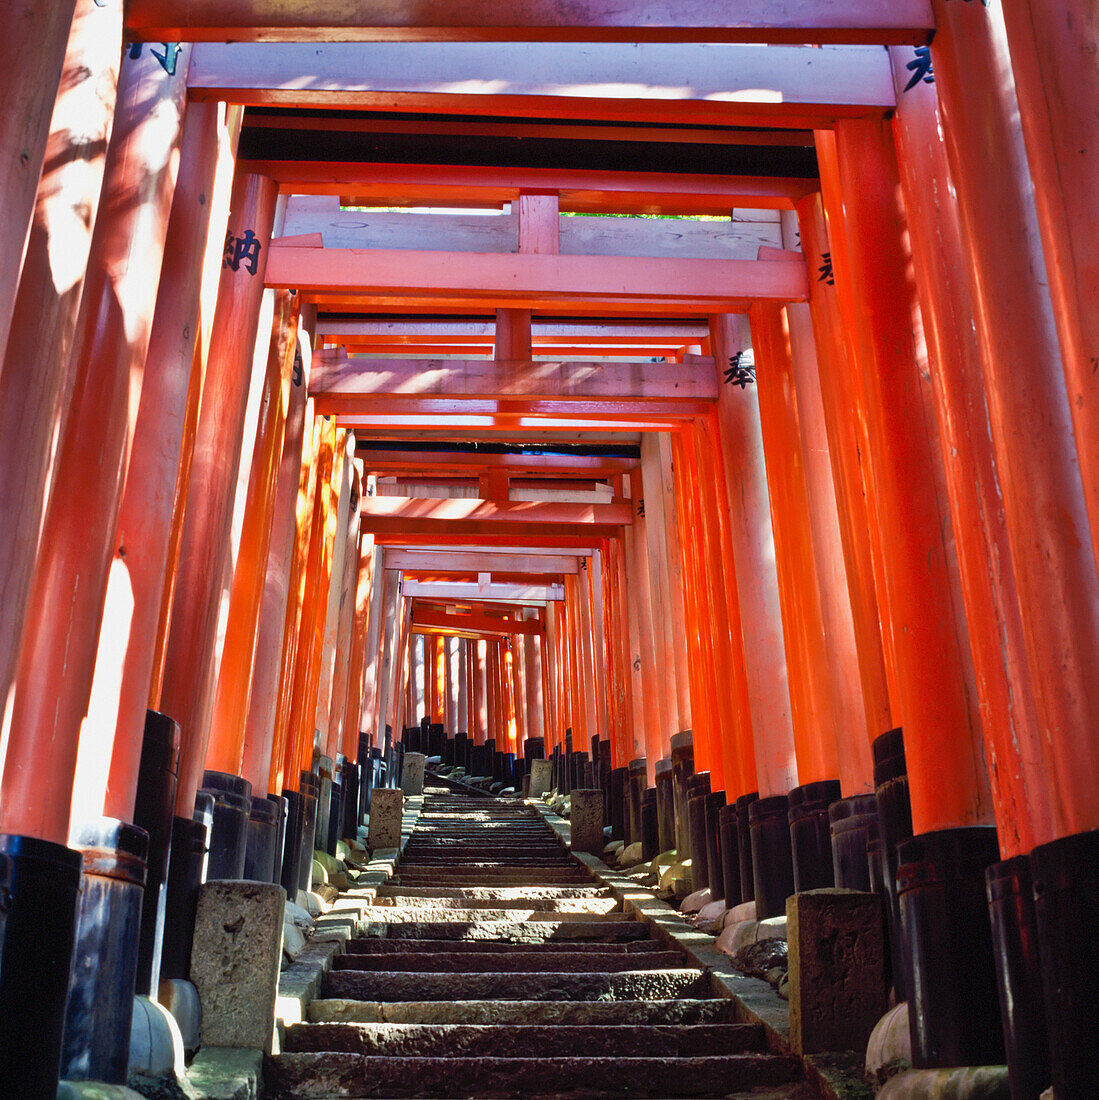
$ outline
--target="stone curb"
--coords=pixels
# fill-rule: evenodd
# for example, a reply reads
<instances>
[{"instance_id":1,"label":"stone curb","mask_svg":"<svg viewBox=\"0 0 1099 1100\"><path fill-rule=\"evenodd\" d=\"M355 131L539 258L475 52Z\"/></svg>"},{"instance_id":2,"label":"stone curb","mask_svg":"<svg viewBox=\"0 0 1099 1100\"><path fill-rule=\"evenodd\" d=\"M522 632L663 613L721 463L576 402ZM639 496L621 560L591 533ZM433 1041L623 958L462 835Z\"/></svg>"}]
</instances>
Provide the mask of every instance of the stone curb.
<instances>
[{"instance_id":1,"label":"stone curb","mask_svg":"<svg viewBox=\"0 0 1099 1100\"><path fill-rule=\"evenodd\" d=\"M694 965L709 973L715 994L736 1002L739 1022L763 1025L768 1049L773 1053L794 1054L790 1042L789 1006L766 982L744 975L734 967L730 958L715 949L714 937L690 927L678 911L656 897L649 888L640 885L594 856L573 852L573 857L588 867L599 882L609 888L626 911L649 923L665 942L683 950ZM807 1081L824 1100L871 1100L875 1091L861 1078L863 1058L859 1053L839 1052L835 1054L798 1055L805 1068ZM571 829L569 821L558 816L543 802L527 799L570 851Z\"/></svg>"}]
</instances>

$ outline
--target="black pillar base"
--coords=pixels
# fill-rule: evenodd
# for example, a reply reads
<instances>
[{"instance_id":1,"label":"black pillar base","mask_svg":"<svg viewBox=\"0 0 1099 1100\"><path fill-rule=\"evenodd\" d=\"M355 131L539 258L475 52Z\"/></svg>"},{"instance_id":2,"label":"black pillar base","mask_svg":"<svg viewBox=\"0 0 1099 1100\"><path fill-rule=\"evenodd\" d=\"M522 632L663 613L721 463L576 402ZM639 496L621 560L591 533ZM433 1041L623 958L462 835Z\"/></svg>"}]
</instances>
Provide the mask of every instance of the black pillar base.
<instances>
[{"instance_id":1,"label":"black pillar base","mask_svg":"<svg viewBox=\"0 0 1099 1100\"><path fill-rule=\"evenodd\" d=\"M213 824L209 844L208 880L241 879L244 875L251 807L251 784L239 776L215 771L205 771L201 791L212 796L214 801Z\"/></svg>"},{"instance_id":2,"label":"black pillar base","mask_svg":"<svg viewBox=\"0 0 1099 1100\"><path fill-rule=\"evenodd\" d=\"M1052 1080L1038 941L1038 934L1030 856L1018 856L988 867L985 877L1006 1056L1010 1075L1013 1100L1037 1100Z\"/></svg>"},{"instance_id":3,"label":"black pillar base","mask_svg":"<svg viewBox=\"0 0 1099 1100\"><path fill-rule=\"evenodd\" d=\"M624 767L612 769L609 780L610 790L611 820L611 840L625 840L626 836L626 792L628 784L628 769Z\"/></svg>"},{"instance_id":4,"label":"black pillar base","mask_svg":"<svg viewBox=\"0 0 1099 1100\"><path fill-rule=\"evenodd\" d=\"M740 878L738 826L738 816L735 803L721 807L718 813L718 829L725 903L727 908L732 908L742 903Z\"/></svg>"},{"instance_id":5,"label":"black pillar base","mask_svg":"<svg viewBox=\"0 0 1099 1100\"><path fill-rule=\"evenodd\" d=\"M84 855L83 876L77 915L74 961L70 982L62 1049L61 1075L64 1079L126 1084L149 835L137 826L108 818L74 829L69 835L74 847Z\"/></svg>"},{"instance_id":6,"label":"black pillar base","mask_svg":"<svg viewBox=\"0 0 1099 1100\"><path fill-rule=\"evenodd\" d=\"M33 1100L55 1100L58 1086L62 1038L74 944L75 923L81 872L81 854L62 845L30 837L0 833L0 885L5 903L0 909L0 1082L6 1095Z\"/></svg>"},{"instance_id":7,"label":"black pillar base","mask_svg":"<svg viewBox=\"0 0 1099 1100\"><path fill-rule=\"evenodd\" d=\"M1057 1100L1077 1100L1099 1096L1099 1068L1093 1050L1099 1031L1099 1002L1095 999L1099 981L1099 829L1069 836L1036 848L1032 854L1035 905L1046 1013L1049 1027L1052 1082Z\"/></svg>"},{"instance_id":8,"label":"black pillar base","mask_svg":"<svg viewBox=\"0 0 1099 1100\"><path fill-rule=\"evenodd\" d=\"M312 866L316 844L317 816L321 785L320 780L314 772L302 771L300 775L300 792L302 799L302 824L300 842L300 860L298 866L299 875L296 888L309 892L312 886Z\"/></svg>"},{"instance_id":9,"label":"black pillar base","mask_svg":"<svg viewBox=\"0 0 1099 1100\"><path fill-rule=\"evenodd\" d=\"M789 793L789 825L791 838L795 891L800 892L823 888L830 888L835 885L828 815L829 806L842 797L839 780L823 780L793 788Z\"/></svg>"},{"instance_id":10,"label":"black pillar base","mask_svg":"<svg viewBox=\"0 0 1099 1100\"><path fill-rule=\"evenodd\" d=\"M726 900L726 891L721 853L721 846L719 824L719 815L726 805L725 791L712 792L707 798L705 804L705 839L707 862L707 877L712 900Z\"/></svg>"},{"instance_id":11,"label":"black pillar base","mask_svg":"<svg viewBox=\"0 0 1099 1100\"><path fill-rule=\"evenodd\" d=\"M833 803L829 809L829 823L834 877L836 887L869 892L873 890L867 849L870 840L878 836L877 802L875 794L864 794L845 798Z\"/></svg>"},{"instance_id":12,"label":"black pillar base","mask_svg":"<svg viewBox=\"0 0 1099 1100\"><path fill-rule=\"evenodd\" d=\"M149 996L159 984L160 948L163 930L165 900L180 747L180 726L163 714L150 710L146 714L133 823L147 832L149 838L145 890L143 895L136 991L138 995Z\"/></svg>"},{"instance_id":13,"label":"black pillar base","mask_svg":"<svg viewBox=\"0 0 1099 1100\"><path fill-rule=\"evenodd\" d=\"M642 859L650 862L659 854L658 835L657 793L655 788L647 788L642 795L641 810L641 829Z\"/></svg>"},{"instance_id":14,"label":"black pillar base","mask_svg":"<svg viewBox=\"0 0 1099 1100\"><path fill-rule=\"evenodd\" d=\"M710 772L701 772L690 777L687 784L687 806L688 828L690 841L688 850L691 863L691 875L692 891L697 891L708 887L708 873L706 843L706 798L710 793Z\"/></svg>"},{"instance_id":15,"label":"black pillar base","mask_svg":"<svg viewBox=\"0 0 1099 1100\"><path fill-rule=\"evenodd\" d=\"M283 846L283 856L280 881L289 901L296 902L300 870L302 843L303 811L303 801L300 793L286 788L282 793L287 805L287 814Z\"/></svg>"},{"instance_id":16,"label":"black pillar base","mask_svg":"<svg viewBox=\"0 0 1099 1100\"><path fill-rule=\"evenodd\" d=\"M759 799L749 804L749 822L753 865L754 893L757 919L762 920L785 915L787 898L794 893L793 867L788 818L788 798L783 795Z\"/></svg>"},{"instance_id":17,"label":"black pillar base","mask_svg":"<svg viewBox=\"0 0 1099 1100\"><path fill-rule=\"evenodd\" d=\"M994 827L973 827L941 830L917 835L899 845L897 882L903 946L910 968L909 1014L913 1062L916 1068L1003 1064L1004 1054L988 906L985 890L985 871L1000 858Z\"/></svg>"},{"instance_id":18,"label":"black pillar base","mask_svg":"<svg viewBox=\"0 0 1099 1100\"><path fill-rule=\"evenodd\" d=\"M279 808L271 799L258 797L251 799L242 878L270 883L273 879L279 823Z\"/></svg>"},{"instance_id":19,"label":"black pillar base","mask_svg":"<svg viewBox=\"0 0 1099 1100\"><path fill-rule=\"evenodd\" d=\"M752 792L737 798L736 802L737 820L737 837L739 849L740 887L742 903L755 900L754 868L753 864L749 809L752 804L760 799L757 792Z\"/></svg>"}]
</instances>

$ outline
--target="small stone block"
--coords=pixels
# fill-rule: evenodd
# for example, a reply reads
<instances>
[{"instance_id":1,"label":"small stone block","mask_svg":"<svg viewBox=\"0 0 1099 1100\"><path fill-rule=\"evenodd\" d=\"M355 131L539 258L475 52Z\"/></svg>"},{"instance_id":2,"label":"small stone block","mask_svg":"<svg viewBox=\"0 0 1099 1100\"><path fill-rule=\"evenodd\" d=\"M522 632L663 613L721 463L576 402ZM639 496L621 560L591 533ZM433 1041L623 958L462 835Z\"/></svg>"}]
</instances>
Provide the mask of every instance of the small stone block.
<instances>
[{"instance_id":1,"label":"small stone block","mask_svg":"<svg viewBox=\"0 0 1099 1100\"><path fill-rule=\"evenodd\" d=\"M285 894L279 885L249 881L214 881L204 884L199 892L190 978L198 990L202 1010L201 1039L203 1046L242 1048L271 1053L274 1033L274 1013L281 965Z\"/></svg>"},{"instance_id":2,"label":"small stone block","mask_svg":"<svg viewBox=\"0 0 1099 1100\"><path fill-rule=\"evenodd\" d=\"M419 753L405 753L403 760L401 774L401 789L404 794L410 796L423 794L424 786L424 774L426 762L426 757Z\"/></svg>"},{"instance_id":3,"label":"small stone block","mask_svg":"<svg viewBox=\"0 0 1099 1100\"><path fill-rule=\"evenodd\" d=\"M598 856L602 855L604 845L603 822L604 818L603 805L603 792L598 789L577 789L572 792L571 807L571 849L575 852L581 852Z\"/></svg>"},{"instance_id":4,"label":"small stone block","mask_svg":"<svg viewBox=\"0 0 1099 1100\"><path fill-rule=\"evenodd\" d=\"M789 954L790 1031L793 1048L799 1053L852 1050L864 1051L874 1026L888 1007L881 903L877 895L841 889L820 889L796 894L787 899L787 923Z\"/></svg>"},{"instance_id":5,"label":"small stone block","mask_svg":"<svg viewBox=\"0 0 1099 1100\"><path fill-rule=\"evenodd\" d=\"M403 803L403 791L396 789L374 789L372 797L368 844L376 859L382 849L396 849L400 846Z\"/></svg>"},{"instance_id":6,"label":"small stone block","mask_svg":"<svg viewBox=\"0 0 1099 1100\"><path fill-rule=\"evenodd\" d=\"M552 760L532 760L530 779L530 798L541 798L550 791L552 782Z\"/></svg>"},{"instance_id":7,"label":"small stone block","mask_svg":"<svg viewBox=\"0 0 1099 1100\"><path fill-rule=\"evenodd\" d=\"M187 1071L187 1080L198 1100L257 1100L262 1083L262 1054L258 1051L220 1048L203 1048Z\"/></svg>"}]
</instances>

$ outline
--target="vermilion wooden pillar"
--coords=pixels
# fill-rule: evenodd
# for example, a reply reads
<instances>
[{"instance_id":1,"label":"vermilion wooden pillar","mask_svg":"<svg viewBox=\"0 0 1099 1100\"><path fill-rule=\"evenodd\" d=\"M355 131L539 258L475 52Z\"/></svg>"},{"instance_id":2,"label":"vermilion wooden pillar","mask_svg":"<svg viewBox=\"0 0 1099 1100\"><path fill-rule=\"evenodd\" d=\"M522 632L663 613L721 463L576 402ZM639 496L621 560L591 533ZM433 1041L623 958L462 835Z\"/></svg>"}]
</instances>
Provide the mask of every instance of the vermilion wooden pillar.
<instances>
[{"instance_id":1,"label":"vermilion wooden pillar","mask_svg":"<svg viewBox=\"0 0 1099 1100\"><path fill-rule=\"evenodd\" d=\"M289 763L293 734L291 730L291 716L294 682L300 637L299 625L305 591L309 549L312 539L317 487L317 469L327 422L314 416L312 401L307 398L300 476L296 500L294 541L292 546L276 712L275 745L269 789L277 793L292 787Z\"/></svg>"},{"instance_id":2,"label":"vermilion wooden pillar","mask_svg":"<svg viewBox=\"0 0 1099 1100\"><path fill-rule=\"evenodd\" d=\"M488 720L486 672L487 654L487 643L483 640L478 640L474 645L474 674L473 672L475 723L470 732L475 744L483 744L487 736Z\"/></svg>"},{"instance_id":3,"label":"vermilion wooden pillar","mask_svg":"<svg viewBox=\"0 0 1099 1100\"><path fill-rule=\"evenodd\" d=\"M232 492L236 477L235 461L240 452L249 379L277 192L273 179L242 173L235 183L220 284L194 454L161 697L161 709L180 723L182 736L177 811L189 816L204 764L210 698L214 688L215 634L223 573L226 568Z\"/></svg>"},{"instance_id":4,"label":"vermilion wooden pillar","mask_svg":"<svg viewBox=\"0 0 1099 1100\"><path fill-rule=\"evenodd\" d=\"M241 773L252 785L253 792L281 794L282 785L269 785L271 764L282 747L277 738L279 692L296 531L296 514L302 465L302 455L307 425L311 430L311 414L307 408L307 378L303 364L292 371L283 443L277 475L277 483L256 640L251 686L245 723L244 749Z\"/></svg>"},{"instance_id":5,"label":"vermilion wooden pillar","mask_svg":"<svg viewBox=\"0 0 1099 1100\"><path fill-rule=\"evenodd\" d=\"M274 514L275 496L290 396L291 378L297 341L299 306L295 296L281 290L277 295L261 406L263 410L255 442L240 544L230 594L223 652L218 678L205 767L230 774L239 774L242 765L247 715L261 602L263 595Z\"/></svg>"},{"instance_id":6,"label":"vermilion wooden pillar","mask_svg":"<svg viewBox=\"0 0 1099 1100\"><path fill-rule=\"evenodd\" d=\"M360 733L363 729L362 710L368 641L371 623L371 605L376 582L374 536L364 532L360 537L357 551L359 560L355 618L353 628L352 651L343 732L343 752L348 760L354 761L358 759Z\"/></svg>"},{"instance_id":7,"label":"vermilion wooden pillar","mask_svg":"<svg viewBox=\"0 0 1099 1100\"><path fill-rule=\"evenodd\" d=\"M470 680L469 639L464 638L456 638L458 669L458 687L457 696L456 725L452 733L467 732L470 727L470 703L471 699Z\"/></svg>"},{"instance_id":8,"label":"vermilion wooden pillar","mask_svg":"<svg viewBox=\"0 0 1099 1100\"><path fill-rule=\"evenodd\" d=\"M5 347L40 176L49 132L48 125L56 98L74 12L74 0L60 0L56 3L13 5L6 10L3 33L0 37L0 95L5 108L0 126L0 192L6 200L0 228L0 348ZM99 23L117 22L121 5L116 4ZM99 31L91 22L85 27L90 37Z\"/></svg>"},{"instance_id":9,"label":"vermilion wooden pillar","mask_svg":"<svg viewBox=\"0 0 1099 1100\"><path fill-rule=\"evenodd\" d=\"M643 433L641 441L640 483L645 510L645 529L655 612L654 643L666 687L659 700L662 707L662 737L665 749L671 736L685 727L679 704L682 695L689 697L689 684L680 689L679 679L686 676L686 649L682 634L683 612L682 584L679 563L670 561L669 528L675 529L674 515L669 507L670 484L665 483L660 442L655 433Z\"/></svg>"},{"instance_id":10,"label":"vermilion wooden pillar","mask_svg":"<svg viewBox=\"0 0 1099 1100\"><path fill-rule=\"evenodd\" d=\"M947 541L950 529L945 504L938 496L936 425L929 424L920 391L913 337L913 306L901 245L904 228L891 137L884 122L842 119L836 126L836 143L847 233L849 272L837 267L836 279L849 278L860 309L857 336L867 404L867 421L878 518L888 557L886 580L897 669L898 695L912 795L913 824L916 832L988 823L992 815L981 747L981 732L973 696L967 632L962 610L953 599Z\"/></svg>"},{"instance_id":11,"label":"vermilion wooden pillar","mask_svg":"<svg viewBox=\"0 0 1099 1100\"><path fill-rule=\"evenodd\" d=\"M541 663L539 653L541 638L532 634L526 634L521 638L523 680L525 692L525 710L527 725L527 737L536 739L545 737L545 731L543 711ZM597 668L604 669L601 655L597 654Z\"/></svg>"},{"instance_id":12,"label":"vermilion wooden pillar","mask_svg":"<svg viewBox=\"0 0 1099 1100\"><path fill-rule=\"evenodd\" d=\"M821 194L813 193L798 204L798 228L810 278L810 304L818 367L816 374L834 484L843 563L852 618L868 745L873 739L896 726L890 699L890 683L875 577L873 543L864 467L868 450L861 441L865 428L863 388L840 313L833 270L833 249L829 241ZM795 357L799 397L803 391L799 357Z\"/></svg>"},{"instance_id":13,"label":"vermilion wooden pillar","mask_svg":"<svg viewBox=\"0 0 1099 1100\"><path fill-rule=\"evenodd\" d=\"M917 279L933 369L931 375L942 433L942 447L993 793L1001 851L1007 857L1031 850L1038 835L1051 836L1051 807L1047 796L1048 770L1038 748L1041 740L1026 652L1000 482L988 420L979 342L973 320L974 305L957 204L941 205L937 196L955 190L941 135L937 98L933 86L920 82L909 88L911 50L891 50L899 103L894 126Z\"/></svg>"},{"instance_id":14,"label":"vermilion wooden pillar","mask_svg":"<svg viewBox=\"0 0 1099 1100\"><path fill-rule=\"evenodd\" d=\"M14 676L43 509L47 501L52 442L68 393L71 377L69 347L76 320L111 128L121 54L122 2L99 9L92 0L81 0L72 23L62 82L49 127L45 169L39 184L31 227L11 319L11 334L0 370L0 496L0 573L5 579L0 589L0 698L7 700ZM45 14L28 15L44 33L52 21L64 17L64 3ZM19 272L17 252L0 279L14 279ZM36 97L44 93L44 85L39 80L22 94ZM1 125L10 127L16 107L12 104ZM18 126L37 125L35 119L19 119ZM10 171L17 162L13 157L3 171Z\"/></svg>"},{"instance_id":15,"label":"vermilion wooden pillar","mask_svg":"<svg viewBox=\"0 0 1099 1100\"><path fill-rule=\"evenodd\" d=\"M90 743L82 749L76 793L85 798L88 812L129 820L133 813L144 728L174 519L176 482L191 394L203 362L196 354L204 248L211 211L210 195L219 153L219 109L215 103L188 107L182 138L181 165L166 236L165 253L120 513L117 558L125 567L113 570L107 593L104 619L115 627L101 634L89 719L93 726L115 729L104 800L101 787L84 768L88 756L93 775L107 763L100 745Z\"/></svg>"},{"instance_id":16,"label":"vermilion wooden pillar","mask_svg":"<svg viewBox=\"0 0 1099 1100\"><path fill-rule=\"evenodd\" d=\"M126 453L132 424L131 394L139 388L153 315L172 194L185 98L185 71L170 76L150 54L123 61L113 133L104 173L104 200L96 221L72 350L74 385L72 404L56 457L56 480L63 490L51 495L29 596L2 791L0 831L34 836L64 844L67 839L70 801L79 734L88 701L121 500ZM106 756L114 729L94 731Z\"/></svg>"},{"instance_id":17,"label":"vermilion wooden pillar","mask_svg":"<svg viewBox=\"0 0 1099 1100\"><path fill-rule=\"evenodd\" d=\"M335 760L336 754L343 751L344 736L343 732L353 649L352 635L356 618L356 597L358 589L360 560L358 547L361 524L360 513L361 485L359 471L352 465L352 483L350 504L344 530L343 579L341 589L335 665L333 676L327 755Z\"/></svg>"},{"instance_id":18,"label":"vermilion wooden pillar","mask_svg":"<svg viewBox=\"0 0 1099 1100\"><path fill-rule=\"evenodd\" d=\"M334 520L327 542L327 583L324 590L324 626L319 635L320 655L317 673L314 727L318 732L320 752L329 757L336 664L342 602L345 583L345 564L348 520L353 492L353 477L354 434L348 432L339 451L339 477L335 483Z\"/></svg>"},{"instance_id":19,"label":"vermilion wooden pillar","mask_svg":"<svg viewBox=\"0 0 1099 1100\"><path fill-rule=\"evenodd\" d=\"M810 522L808 493L805 481L789 334L785 315L780 306L755 304L750 313L760 413L777 568L799 784L838 778L839 772L827 650Z\"/></svg>"},{"instance_id":20,"label":"vermilion wooden pillar","mask_svg":"<svg viewBox=\"0 0 1099 1100\"><path fill-rule=\"evenodd\" d=\"M1006 29L1019 113L1027 149L1034 198L1048 276L1090 520L1093 552L1099 558L1099 379L1094 365L1099 361L1099 207L1094 182L1099 176L1099 118L1087 106L1099 101L1099 23L1091 0L1065 0L1053 6L1032 0L1010 0L990 18L986 28L966 28L968 33L980 33L1003 57L1001 18ZM987 97L983 110L1003 111L1008 125L1017 125L1010 97ZM963 25L957 21L949 26L960 31Z\"/></svg>"},{"instance_id":21,"label":"vermilion wooden pillar","mask_svg":"<svg viewBox=\"0 0 1099 1100\"><path fill-rule=\"evenodd\" d=\"M744 364L751 344L745 319L736 315L719 315L710 318L711 341L722 384L718 402L719 441L729 492L730 532L741 619L759 792L762 797L786 794L798 781L785 666L785 656L764 461L758 398L754 386L725 381L725 370Z\"/></svg>"},{"instance_id":22,"label":"vermilion wooden pillar","mask_svg":"<svg viewBox=\"0 0 1099 1100\"><path fill-rule=\"evenodd\" d=\"M1086 491L1092 491L1096 441L1078 434L1094 413L1096 381L1091 366L1078 370L1086 315L1076 307L1070 255L1085 242L1049 242L1049 284L1056 296L1066 344L1059 344L1022 137L1014 125L1015 97L1000 8L961 13L935 3L940 29L933 52L945 141L956 189L966 258L974 292L974 315L985 378L985 393L1014 568L1030 677L1042 736L1033 748L1052 781L1037 826L1054 834L1035 836L1039 842L1099 826L1099 748L1094 737L1099 695L1091 667L1099 647L1099 595L1094 548L1099 531L1094 511L1089 520ZM1041 198L1047 229L1054 229L1059 185L1048 178L1055 170L1034 141L1036 177L1055 191ZM1068 121L1071 110L1085 113L1087 77L1073 78L1070 50L1061 79L1079 87L1059 126L1094 126L1094 120ZM1088 24L1069 30L1072 10L1057 10L1076 51ZM1025 115L1031 140L1037 124L1029 79ZM1093 152L1085 147L1072 154L1082 172ZM1088 234L1087 223L1069 226L1072 233ZM1050 87L1051 103L1061 103L1061 92ZM1076 176L1059 181L1069 191ZM992 178L981 168L996 165Z\"/></svg>"},{"instance_id":23,"label":"vermilion wooden pillar","mask_svg":"<svg viewBox=\"0 0 1099 1100\"><path fill-rule=\"evenodd\" d=\"M724 787L729 800L756 790L757 780L748 683L743 650L743 631L738 600L729 522L728 488L719 459L718 430L715 417L711 416L695 421L697 460L714 520L710 536L716 550L714 592L721 608L722 620L713 625L719 641L728 654L728 681L719 685L722 710L717 721L718 748L724 765Z\"/></svg>"},{"instance_id":24,"label":"vermilion wooden pillar","mask_svg":"<svg viewBox=\"0 0 1099 1100\"><path fill-rule=\"evenodd\" d=\"M670 719L667 712L668 684L660 682L655 642L655 618L652 598L653 588L648 565L644 510L639 484L635 490L638 494L634 501L634 523L622 530L630 590L634 597L631 603L632 616L631 633L636 629L637 643L635 650L635 702L640 720L644 746L643 752L650 772L661 755L661 746L666 736L664 732Z\"/></svg>"},{"instance_id":25,"label":"vermilion wooden pillar","mask_svg":"<svg viewBox=\"0 0 1099 1100\"><path fill-rule=\"evenodd\" d=\"M705 722L696 722L694 741L697 768L711 772L711 790L723 790L725 786L725 718L734 681L729 639L730 618L725 603L725 592L717 525L716 495L708 455L704 453L697 426L693 424L682 433L679 463L683 468L683 480L678 488L689 505L689 528L692 532L699 634L703 661L702 679L706 694Z\"/></svg>"}]
</instances>

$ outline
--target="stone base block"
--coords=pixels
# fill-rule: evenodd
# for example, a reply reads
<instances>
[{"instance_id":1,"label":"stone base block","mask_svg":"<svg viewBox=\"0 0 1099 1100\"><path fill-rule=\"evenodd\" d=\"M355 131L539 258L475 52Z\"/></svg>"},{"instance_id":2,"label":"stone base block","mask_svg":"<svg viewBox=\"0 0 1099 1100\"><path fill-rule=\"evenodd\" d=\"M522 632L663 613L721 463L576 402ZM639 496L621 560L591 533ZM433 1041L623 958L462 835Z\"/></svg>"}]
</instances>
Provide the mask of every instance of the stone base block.
<instances>
[{"instance_id":1,"label":"stone base block","mask_svg":"<svg viewBox=\"0 0 1099 1100\"><path fill-rule=\"evenodd\" d=\"M535 759L531 765L529 797L534 798L541 798L550 791L552 780L552 761Z\"/></svg>"},{"instance_id":2,"label":"stone base block","mask_svg":"<svg viewBox=\"0 0 1099 1100\"><path fill-rule=\"evenodd\" d=\"M58 1086L57 1100L144 1100L142 1095L123 1085L86 1081L62 1081Z\"/></svg>"},{"instance_id":3,"label":"stone base block","mask_svg":"<svg viewBox=\"0 0 1099 1100\"><path fill-rule=\"evenodd\" d=\"M598 857L602 855L604 846L603 823L604 812L603 805L603 792L598 789L577 789L572 792L571 811L571 847L573 851L587 853Z\"/></svg>"},{"instance_id":4,"label":"stone base block","mask_svg":"<svg viewBox=\"0 0 1099 1100\"><path fill-rule=\"evenodd\" d=\"M407 795L422 795L424 788L424 774L426 762L426 757L419 753L406 753L403 758L401 773L401 791ZM372 810L375 808L372 801Z\"/></svg>"},{"instance_id":5,"label":"stone base block","mask_svg":"<svg viewBox=\"0 0 1099 1100\"><path fill-rule=\"evenodd\" d=\"M281 961L285 895L279 885L249 881L211 881L200 887L190 977L198 990L202 1009L202 1046L242 1048L272 1053L275 1011Z\"/></svg>"},{"instance_id":6,"label":"stone base block","mask_svg":"<svg viewBox=\"0 0 1099 1100\"><path fill-rule=\"evenodd\" d=\"M874 1026L888 1007L881 903L877 895L840 889L822 889L795 894L787 900L787 926L789 949L789 987L791 1043L798 1053L852 1050L864 1051Z\"/></svg>"},{"instance_id":7,"label":"stone base block","mask_svg":"<svg viewBox=\"0 0 1099 1100\"><path fill-rule=\"evenodd\" d=\"M188 1082L200 1100L258 1100L262 1087L262 1070L263 1056L257 1051L220 1048L203 1048L190 1067L187 1076Z\"/></svg>"},{"instance_id":8,"label":"stone base block","mask_svg":"<svg viewBox=\"0 0 1099 1100\"><path fill-rule=\"evenodd\" d=\"M877 1100L1012 1100L1007 1067L1001 1066L914 1070L900 1074L890 1079L878 1094Z\"/></svg>"},{"instance_id":9,"label":"stone base block","mask_svg":"<svg viewBox=\"0 0 1099 1100\"><path fill-rule=\"evenodd\" d=\"M368 846L376 859L380 849L396 849L400 846L404 796L403 791L396 789L377 789L372 793L371 812L369 825Z\"/></svg>"}]
</instances>

